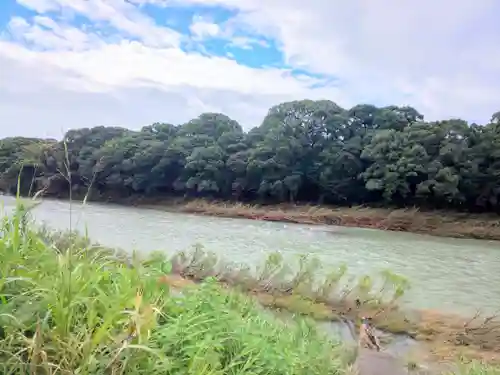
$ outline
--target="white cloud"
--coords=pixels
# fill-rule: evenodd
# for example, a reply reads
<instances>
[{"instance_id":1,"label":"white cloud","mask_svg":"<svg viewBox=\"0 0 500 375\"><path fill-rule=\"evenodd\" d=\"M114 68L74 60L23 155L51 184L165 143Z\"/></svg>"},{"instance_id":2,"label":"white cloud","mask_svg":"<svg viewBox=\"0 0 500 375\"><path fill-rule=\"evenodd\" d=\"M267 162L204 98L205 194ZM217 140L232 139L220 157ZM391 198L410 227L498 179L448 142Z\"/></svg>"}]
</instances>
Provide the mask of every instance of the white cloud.
<instances>
[{"instance_id":1,"label":"white cloud","mask_svg":"<svg viewBox=\"0 0 500 375\"><path fill-rule=\"evenodd\" d=\"M455 116L484 121L499 108L500 86L500 54L495 55L500 31L497 23L489 23L500 6L493 0L478 2L444 0L438 3L425 0L409 4L391 0L376 2L357 0L351 2L312 0L306 3L294 0L171 0L17 0L23 5L41 14L31 19L13 17L9 24L11 38L0 40L0 136L17 134L59 136L62 129L102 124L127 126L136 128L155 121L182 122L204 111L221 111L235 118L247 127L257 125L269 107L281 101L302 98L329 98L346 107L361 102L412 104L429 118ZM256 43L265 44L264 38L276 40L291 66L338 77L340 88L332 87L311 89L311 85L321 82L312 78L292 76L289 71L276 68L254 69L228 58L183 52L179 47L186 37L171 29L160 25L141 11L144 4L170 6L175 3L183 6L196 4L225 6L240 10L236 17L219 25L207 18L195 17L189 28L197 41L209 38L227 39L234 46L249 48ZM89 19L86 27L74 27L75 15ZM60 12L58 18L47 12Z\"/></svg>"},{"instance_id":2,"label":"white cloud","mask_svg":"<svg viewBox=\"0 0 500 375\"><path fill-rule=\"evenodd\" d=\"M41 13L52 11L64 10L67 14L71 15L71 13L82 15L94 22L103 22L109 24L113 27L131 36L140 38L145 45L156 46L178 46L181 39L181 35L173 30L156 25L152 19L141 13L139 9L130 3L123 0L20 0L19 2L26 7Z\"/></svg>"},{"instance_id":3,"label":"white cloud","mask_svg":"<svg viewBox=\"0 0 500 375\"><path fill-rule=\"evenodd\" d=\"M246 35L245 36L237 35L239 25L235 25L235 23L230 20L221 24L214 23L212 20L198 16L194 16L190 28L191 33L196 41L201 41L208 39L218 39L225 40L230 46L248 50L253 48L254 45L259 45L265 47L269 47L269 44L264 40Z\"/></svg>"},{"instance_id":4,"label":"white cloud","mask_svg":"<svg viewBox=\"0 0 500 375\"><path fill-rule=\"evenodd\" d=\"M36 70L36 65L42 64L61 71L57 73L72 74L80 77L82 81L93 84L97 87L116 89L129 86L154 85L167 91L181 85L188 85L202 89L232 90L247 94L277 95L287 93L292 95L304 93L308 84L292 77L289 72L276 69L253 69L237 63L233 60L220 57L206 57L196 53L186 53L178 49L150 48L136 41L123 41L116 44L106 44L82 51L68 50L33 51L23 47L0 41L1 54L21 62L33 63L32 68ZM46 40L44 32L38 34L41 38L40 42L41 46L54 35L48 30ZM313 83L312 78L308 83Z\"/></svg>"},{"instance_id":5,"label":"white cloud","mask_svg":"<svg viewBox=\"0 0 500 375\"><path fill-rule=\"evenodd\" d=\"M2 88L0 92L0 136L31 135L60 138L66 129L102 125L129 127L135 129L159 121L181 123L191 119L206 111L222 112L250 124L258 124L270 106L282 99L282 95L265 94L261 95L247 94L233 90L195 87L188 84L180 84L167 91L162 87L145 86L141 87L133 85L107 91L66 87L61 84L73 80L76 87L82 84L80 78L67 73L61 78L61 70L55 70L52 66L38 63L36 69L28 63L19 64L19 60L13 60L0 57L0 66L9 72L9 78L2 81Z\"/></svg>"},{"instance_id":6,"label":"white cloud","mask_svg":"<svg viewBox=\"0 0 500 375\"><path fill-rule=\"evenodd\" d=\"M39 13L44 13L48 11L51 11L60 9L60 6L57 0L18 0L17 2L21 5L25 7L29 8Z\"/></svg>"},{"instance_id":7,"label":"white cloud","mask_svg":"<svg viewBox=\"0 0 500 375\"><path fill-rule=\"evenodd\" d=\"M218 35L221 31L220 27L215 23L204 20L203 17L195 16L191 25L190 26L190 30L193 35L197 38L202 39L208 37L214 37Z\"/></svg>"},{"instance_id":8,"label":"white cloud","mask_svg":"<svg viewBox=\"0 0 500 375\"><path fill-rule=\"evenodd\" d=\"M100 39L95 33L86 33L74 27L66 25L60 25L50 18L42 16L35 16L32 24L20 17L13 17L9 23L8 28L14 38L19 41L24 41L32 43L39 48L43 48L61 50L81 50L102 44Z\"/></svg>"},{"instance_id":9,"label":"white cloud","mask_svg":"<svg viewBox=\"0 0 500 375\"><path fill-rule=\"evenodd\" d=\"M372 1L364 0L340 1L311 0L306 2L295 0L276 0L272 1L254 0L178 0L177 5L197 4L226 6L239 9L240 13L232 23L263 35L272 36L278 40L289 63L319 72L339 77L350 96L360 101L377 99L382 102L405 103L414 105L431 118L451 116L461 116L471 120L487 120L490 114L498 108L500 92L500 53L496 52L500 33L500 26L496 19L500 9L500 4L494 0L475 1L463 0L422 1L404 2L393 0Z\"/></svg>"},{"instance_id":10,"label":"white cloud","mask_svg":"<svg viewBox=\"0 0 500 375\"><path fill-rule=\"evenodd\" d=\"M71 26L66 19L53 19L44 15L35 17L32 21L17 17L12 18L9 27L14 40L0 40L0 70L9 78L0 80L0 106L1 136L17 134L31 135L59 136L62 129L100 124L119 125L137 128L155 121L184 122L204 111L220 111L232 116L248 127L258 125L269 107L282 100L322 95L322 91L310 93L309 85L316 83L314 79L307 81L295 79L288 70L272 69L254 69L222 57L209 57L196 53L187 53L176 47L149 43L152 21L139 15L137 9L114 0L106 2L99 0L80 1L58 0L44 3L28 0L33 9L46 10L67 7L87 16L91 20L106 20L115 23L125 19L141 19L133 28L119 27L119 30L133 30L138 40L130 40L116 34L111 41L100 37L98 31L91 32ZM167 29L158 27L158 35L173 33ZM107 9L93 14L92 9Z\"/></svg>"}]
</instances>

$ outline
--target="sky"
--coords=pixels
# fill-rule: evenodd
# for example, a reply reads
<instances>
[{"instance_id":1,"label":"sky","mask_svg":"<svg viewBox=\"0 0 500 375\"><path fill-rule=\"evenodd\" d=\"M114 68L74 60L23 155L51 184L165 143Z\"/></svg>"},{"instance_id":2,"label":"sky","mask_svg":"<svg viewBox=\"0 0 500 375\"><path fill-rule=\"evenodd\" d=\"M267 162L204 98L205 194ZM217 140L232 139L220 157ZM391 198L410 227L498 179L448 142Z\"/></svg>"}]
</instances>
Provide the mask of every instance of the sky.
<instances>
[{"instance_id":1,"label":"sky","mask_svg":"<svg viewBox=\"0 0 500 375\"><path fill-rule=\"evenodd\" d=\"M346 108L361 103L414 106L429 120L459 117L472 122L486 123L500 107L500 24L498 20L500 4L498 0L429 0L411 1L389 0L17 0L0 0L0 137L17 135L61 138L67 129L103 125L136 129L154 122L184 123L204 112L222 112L236 120L247 130L260 124L270 107L284 101L304 99L329 99Z\"/></svg>"}]
</instances>

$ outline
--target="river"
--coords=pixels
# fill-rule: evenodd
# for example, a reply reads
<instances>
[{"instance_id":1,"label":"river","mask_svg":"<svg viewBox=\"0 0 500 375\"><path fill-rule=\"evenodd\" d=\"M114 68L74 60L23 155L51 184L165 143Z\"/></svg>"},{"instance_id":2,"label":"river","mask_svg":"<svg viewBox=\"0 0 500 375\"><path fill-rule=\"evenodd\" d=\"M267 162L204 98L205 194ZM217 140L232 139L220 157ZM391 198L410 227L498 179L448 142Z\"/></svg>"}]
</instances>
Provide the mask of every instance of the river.
<instances>
[{"instance_id":1,"label":"river","mask_svg":"<svg viewBox=\"0 0 500 375\"><path fill-rule=\"evenodd\" d=\"M262 261L269 252L281 251L288 259L300 254L308 253L318 257L326 264L336 266L345 262L352 274L376 273L387 268L410 279L412 287L405 297L405 303L412 307L436 309L452 312L470 313L479 308L486 312L493 312L500 308L500 242L435 237L405 233L353 228L300 225L239 219L218 218L102 204L88 203L84 206L76 203L70 204L64 201L46 200L33 210L33 215L37 222L44 222L50 227L56 229L68 229L70 225L82 232L86 230L92 239L104 245L143 252L162 250L172 253L201 243L207 250L220 254L225 260L249 264ZM7 213L14 207L15 198L0 196Z\"/></svg>"}]
</instances>

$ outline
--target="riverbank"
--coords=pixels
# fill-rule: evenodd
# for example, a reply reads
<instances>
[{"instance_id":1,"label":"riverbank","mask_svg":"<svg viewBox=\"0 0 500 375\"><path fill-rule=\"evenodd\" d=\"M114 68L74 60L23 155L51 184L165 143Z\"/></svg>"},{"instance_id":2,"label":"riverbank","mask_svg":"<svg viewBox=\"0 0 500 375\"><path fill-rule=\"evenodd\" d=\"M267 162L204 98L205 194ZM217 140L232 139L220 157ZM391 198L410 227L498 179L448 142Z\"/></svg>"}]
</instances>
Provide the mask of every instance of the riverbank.
<instances>
[{"instance_id":1,"label":"riverbank","mask_svg":"<svg viewBox=\"0 0 500 375\"><path fill-rule=\"evenodd\" d=\"M404 277L385 271L377 275L363 276L351 282L346 281L347 268L343 266L332 270L324 270L315 258L303 257L299 260L298 272L290 271L296 268L285 264L279 253L271 254L264 263L253 270L247 267L235 266L222 262L214 255L198 249L191 253L183 253L176 255L171 259L173 276L164 276L161 281L180 287L198 284L207 277L213 277L222 285L230 289L235 288L257 299L261 305L271 308L311 317L318 321L349 322L358 325L363 315L372 317L374 326L385 333L410 338L420 344L421 351L417 354L424 361L449 362L462 357L500 365L500 321L497 316L482 316L466 317L441 313L437 311L419 310L410 311L401 309L398 302L410 286ZM326 277L317 277L323 273Z\"/></svg>"},{"instance_id":2,"label":"riverbank","mask_svg":"<svg viewBox=\"0 0 500 375\"><path fill-rule=\"evenodd\" d=\"M462 213L454 211L437 210L427 211L415 208L400 209L388 208L374 208L362 206L350 207L332 207L328 206L287 204L273 205L258 205L219 201L209 201L201 199L191 200L176 198L152 198L141 196L122 197L115 195L100 195L74 192L72 198L76 200L115 204L178 213L186 213L217 217L233 218L303 224L308 225L329 225L415 233L443 237L500 241L500 215L490 213L478 214ZM47 198L68 200L68 197L55 197L51 195Z\"/></svg>"},{"instance_id":3,"label":"riverbank","mask_svg":"<svg viewBox=\"0 0 500 375\"><path fill-rule=\"evenodd\" d=\"M170 274L161 276L158 281L179 289L199 284L207 278L212 278L227 290L236 290L254 298L263 306L276 310L280 310L311 317L318 321L331 322L342 322L349 321L357 325L363 315L372 315L375 326L388 334L414 340L424 349L426 356L435 361L452 361L461 356L500 365L500 323L496 317L471 317L452 316L434 311L403 310L399 306L399 300L403 297L410 286L405 278L387 271L381 273L349 280L347 267L342 266L336 269L325 269L316 258L303 256L297 264L287 264L280 253L271 253L264 262L253 267L243 264L228 264L215 255L199 247L190 252L180 252L168 260L172 267ZM59 248L68 248L68 237L64 233L55 235L48 233L45 237ZM159 259L164 259L164 255L158 253ZM126 255L121 258L128 262ZM86 243L78 247L87 247Z\"/></svg>"},{"instance_id":4,"label":"riverbank","mask_svg":"<svg viewBox=\"0 0 500 375\"><path fill-rule=\"evenodd\" d=\"M210 254L198 251L193 254L180 253L169 261L161 254L154 254L146 260L124 257L108 249L90 246L86 239L62 233L32 231L24 212L18 211L15 217L2 219L0 242L1 268L0 303L0 357L11 373L37 373L38 369L52 374L56 368L62 373L100 373L104 371L132 374L146 373L263 374L343 374L357 357L328 339L311 324L297 319L297 324L284 326L279 320L271 319L246 294L254 295L262 304L282 308L318 318L318 312L331 310L323 319L334 319L342 310L348 317L371 312L377 324L399 311L395 302L405 286L404 280L386 272L385 278L392 283L383 303L370 297L376 297L366 277L348 290L342 303L354 302L353 309L332 310L325 297L331 295L342 275L342 269L330 275L318 289L314 287L314 261L303 260L301 270L288 282L277 276L283 276L279 255L272 255L261 268L257 277L241 268L232 268L219 262ZM496 370L472 366L459 374L494 374ZM308 291L325 300L324 304L308 296ZM174 290L182 290L182 297L177 296ZM359 309L355 302L360 298Z\"/></svg>"},{"instance_id":5,"label":"riverbank","mask_svg":"<svg viewBox=\"0 0 500 375\"><path fill-rule=\"evenodd\" d=\"M181 200L159 200L143 198L132 198L125 200L115 200L116 203L169 211L232 218L242 218L256 220L272 221L318 225L332 225L407 232L444 237L465 238L489 240L500 240L500 216L493 214L485 214L477 215L446 211L424 211L417 209L394 209L359 207L334 207L286 204L274 206L261 206L237 203L217 202L210 202L202 200L195 200L186 202Z\"/></svg>"}]
</instances>

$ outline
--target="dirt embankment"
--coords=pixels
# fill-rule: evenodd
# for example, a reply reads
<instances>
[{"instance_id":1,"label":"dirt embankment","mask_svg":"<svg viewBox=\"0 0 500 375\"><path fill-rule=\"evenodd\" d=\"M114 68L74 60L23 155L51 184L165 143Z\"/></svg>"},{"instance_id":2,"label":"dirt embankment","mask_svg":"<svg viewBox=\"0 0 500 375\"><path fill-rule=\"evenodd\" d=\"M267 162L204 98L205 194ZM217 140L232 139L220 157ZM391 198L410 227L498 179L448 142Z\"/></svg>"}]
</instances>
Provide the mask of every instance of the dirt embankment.
<instances>
[{"instance_id":1,"label":"dirt embankment","mask_svg":"<svg viewBox=\"0 0 500 375\"><path fill-rule=\"evenodd\" d=\"M136 206L171 211L197 214L210 216L296 223L303 224L332 225L408 232L446 237L483 239L488 240L500 240L500 216L495 214L485 214L477 215L445 211L422 211L418 209L393 209L358 207L349 208L295 205L262 206L220 202L210 202L198 200L188 202L171 200L163 201L143 198L139 199L131 199L126 202L118 202Z\"/></svg>"},{"instance_id":2,"label":"dirt embankment","mask_svg":"<svg viewBox=\"0 0 500 375\"><path fill-rule=\"evenodd\" d=\"M332 225L407 232L445 237L466 238L489 240L500 240L500 215L492 213L478 214L462 213L453 211L437 210L432 211L415 208L398 209L390 208L374 208L361 206L351 207L337 207L310 205L283 204L277 205L258 205L218 201L209 201L201 199L193 200L188 200L180 198L166 198L135 196L122 196L115 194L108 194L98 195L94 192L88 194L88 192L74 191L73 200L83 200L146 208L174 212L190 213L209 216L295 223L313 225ZM49 194L47 198L68 200L67 195L56 196Z\"/></svg>"}]
</instances>

